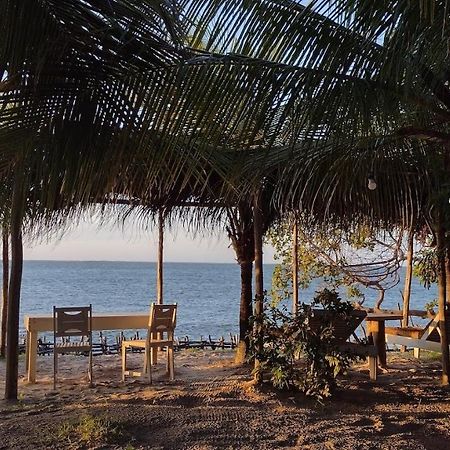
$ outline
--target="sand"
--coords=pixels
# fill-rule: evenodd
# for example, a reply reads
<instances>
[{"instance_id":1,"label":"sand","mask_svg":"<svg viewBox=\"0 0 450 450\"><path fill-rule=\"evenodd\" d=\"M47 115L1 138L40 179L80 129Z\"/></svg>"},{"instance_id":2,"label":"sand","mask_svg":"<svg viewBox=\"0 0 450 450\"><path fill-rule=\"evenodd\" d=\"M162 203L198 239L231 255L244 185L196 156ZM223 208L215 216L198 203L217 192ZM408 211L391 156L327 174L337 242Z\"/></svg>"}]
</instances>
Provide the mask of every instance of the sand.
<instances>
[{"instance_id":1,"label":"sand","mask_svg":"<svg viewBox=\"0 0 450 450\"><path fill-rule=\"evenodd\" d=\"M20 400L16 405L0 401L0 449L119 448L130 449L340 449L450 449L450 391L439 385L439 360L427 357L420 361L414 360L410 354L389 353L389 371L380 375L379 381L370 383L366 367L361 363L339 381L339 389L334 398L321 405L298 394L286 393L279 394L267 388L257 389L252 385L248 367L235 366L232 351L186 350L176 354L176 381L167 381L162 361L155 374L155 382L151 386L135 380L120 383L120 358L116 355L95 357L94 362L95 387L89 388L85 372L87 358L72 356L62 356L61 373L63 379L55 393L52 389L52 358L39 356L38 383L30 385L23 381L24 369L23 358L20 367ZM0 361L0 389L4 390L4 361ZM141 360L141 355L131 355L136 363Z\"/></svg>"}]
</instances>

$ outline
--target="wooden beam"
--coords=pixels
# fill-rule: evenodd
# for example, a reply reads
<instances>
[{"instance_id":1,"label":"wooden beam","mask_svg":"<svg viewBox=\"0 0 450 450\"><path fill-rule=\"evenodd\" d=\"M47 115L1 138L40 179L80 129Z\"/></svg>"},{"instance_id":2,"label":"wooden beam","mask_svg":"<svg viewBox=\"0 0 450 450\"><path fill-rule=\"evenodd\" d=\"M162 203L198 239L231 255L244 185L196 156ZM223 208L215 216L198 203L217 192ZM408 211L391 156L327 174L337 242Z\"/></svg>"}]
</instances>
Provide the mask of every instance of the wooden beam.
<instances>
[{"instance_id":1,"label":"wooden beam","mask_svg":"<svg viewBox=\"0 0 450 450\"><path fill-rule=\"evenodd\" d=\"M292 240L293 238L292 253L292 285L293 293L292 312L293 316L296 316L298 312L298 293L299 295L298 286L298 223L296 218L294 215L293 231L293 235Z\"/></svg>"},{"instance_id":2,"label":"wooden beam","mask_svg":"<svg viewBox=\"0 0 450 450\"><path fill-rule=\"evenodd\" d=\"M442 358L442 385L447 386L449 385L450 366L447 328L446 311L447 307L446 302L446 287L445 248L445 230L440 216L439 214L436 233L437 242L438 274L438 297L439 313L440 319L439 324L441 344Z\"/></svg>"},{"instance_id":3,"label":"wooden beam","mask_svg":"<svg viewBox=\"0 0 450 450\"><path fill-rule=\"evenodd\" d=\"M253 211L254 234L255 256L255 322L258 352L262 351L263 342L262 337L262 323L264 294L263 277L263 234L261 197L260 192L254 194ZM262 382L262 374L260 370L261 366L260 361L255 357L255 381L258 383Z\"/></svg>"},{"instance_id":4,"label":"wooden beam","mask_svg":"<svg viewBox=\"0 0 450 450\"><path fill-rule=\"evenodd\" d=\"M158 249L157 272L157 304L163 304L163 267L164 237L164 214L162 210L160 210L158 220Z\"/></svg>"},{"instance_id":5,"label":"wooden beam","mask_svg":"<svg viewBox=\"0 0 450 450\"><path fill-rule=\"evenodd\" d=\"M2 272L3 276L2 297L1 320L0 326L1 330L0 339L0 356L5 358L6 344L6 338L7 316L8 299L9 277L9 235L7 227L4 226L2 232Z\"/></svg>"},{"instance_id":6,"label":"wooden beam","mask_svg":"<svg viewBox=\"0 0 450 450\"><path fill-rule=\"evenodd\" d=\"M446 258L445 267L446 265L446 300L447 304L450 304L450 242L447 241Z\"/></svg>"},{"instance_id":7,"label":"wooden beam","mask_svg":"<svg viewBox=\"0 0 450 450\"><path fill-rule=\"evenodd\" d=\"M412 281L413 263L413 254L414 234L412 230L411 230L408 236L407 250L406 259L406 268L404 288L402 298L403 296L403 312L402 327L407 327L409 323L410 303L411 285ZM401 351L406 351L406 347L402 346Z\"/></svg>"}]
</instances>

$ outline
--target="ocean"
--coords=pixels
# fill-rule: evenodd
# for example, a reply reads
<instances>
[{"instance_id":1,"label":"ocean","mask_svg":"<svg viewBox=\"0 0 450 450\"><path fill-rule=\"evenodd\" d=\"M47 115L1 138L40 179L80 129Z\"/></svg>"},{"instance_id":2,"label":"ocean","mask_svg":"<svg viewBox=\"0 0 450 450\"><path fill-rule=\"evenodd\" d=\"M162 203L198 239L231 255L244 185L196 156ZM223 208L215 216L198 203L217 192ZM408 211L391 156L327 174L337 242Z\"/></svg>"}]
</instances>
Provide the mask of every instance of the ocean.
<instances>
[{"instance_id":1,"label":"ocean","mask_svg":"<svg viewBox=\"0 0 450 450\"><path fill-rule=\"evenodd\" d=\"M21 325L23 334L23 316L27 314L51 314L53 305L63 306L92 304L94 312L146 312L156 297L156 264L140 262L99 262L25 261L24 265L21 308ZM174 263L165 263L164 274L164 303L178 303L177 336L182 337L187 335L192 339L197 339L201 336L227 337L238 332L238 324L240 289L240 273L238 264ZM412 284L411 309L423 309L425 304L436 297L436 287L432 286L430 290L424 289L415 278ZM400 284L387 292L382 306L387 309L394 309L402 300L401 294L403 279ZM306 302L312 299L314 293L320 286L320 282L315 282L308 289L300 291L300 300ZM270 290L273 265L264 265L265 289ZM376 292L367 288L365 306L373 306L376 298Z\"/></svg>"}]
</instances>

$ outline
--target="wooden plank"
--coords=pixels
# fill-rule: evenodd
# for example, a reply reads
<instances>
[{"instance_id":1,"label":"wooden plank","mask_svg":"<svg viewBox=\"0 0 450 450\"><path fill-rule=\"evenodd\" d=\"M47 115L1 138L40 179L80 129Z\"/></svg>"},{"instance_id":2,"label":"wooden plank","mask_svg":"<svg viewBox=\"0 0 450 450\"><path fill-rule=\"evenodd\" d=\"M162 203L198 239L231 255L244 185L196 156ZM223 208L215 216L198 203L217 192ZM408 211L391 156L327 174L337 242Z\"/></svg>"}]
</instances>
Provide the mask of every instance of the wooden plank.
<instances>
[{"instance_id":1,"label":"wooden plank","mask_svg":"<svg viewBox=\"0 0 450 450\"><path fill-rule=\"evenodd\" d=\"M394 335L410 337L417 339L420 339L424 332L424 328L414 327L386 327L385 330L386 335Z\"/></svg>"},{"instance_id":2,"label":"wooden plank","mask_svg":"<svg viewBox=\"0 0 450 450\"><path fill-rule=\"evenodd\" d=\"M430 341L423 339L416 339L408 337L395 335L386 335L386 341L388 344L403 345L413 348L418 348L430 351L437 352L441 352L441 344L437 342Z\"/></svg>"},{"instance_id":3,"label":"wooden plank","mask_svg":"<svg viewBox=\"0 0 450 450\"><path fill-rule=\"evenodd\" d=\"M261 193L257 192L254 196L253 213L254 235L255 256L254 263L255 291L255 306L254 310L255 314L255 323L257 338L257 349L258 353L262 353L263 344L262 333L262 327L264 295L263 276L263 222L261 199ZM262 382L262 378L261 363L257 356L254 363L255 365L255 380L258 384Z\"/></svg>"},{"instance_id":4,"label":"wooden plank","mask_svg":"<svg viewBox=\"0 0 450 450\"><path fill-rule=\"evenodd\" d=\"M110 330L133 329L146 329L148 325L149 313L115 313L93 314L92 319L92 330ZM43 332L48 331L53 331L53 315L40 315L38 316L30 315L24 317L24 324L27 331Z\"/></svg>"},{"instance_id":5,"label":"wooden plank","mask_svg":"<svg viewBox=\"0 0 450 450\"><path fill-rule=\"evenodd\" d=\"M293 300L292 307L292 312L293 316L297 316L298 312L298 304L299 300L298 297L299 293L298 278L298 225L296 217L294 215L293 234L292 259L292 283L293 293L292 302Z\"/></svg>"},{"instance_id":6,"label":"wooden plank","mask_svg":"<svg viewBox=\"0 0 450 450\"><path fill-rule=\"evenodd\" d=\"M38 332L53 331L54 329L53 315L33 316L27 315L24 319L25 328L29 337L28 350L28 371L27 378L30 383L35 383L36 379L37 347ZM92 330L109 330L132 329L147 329L149 318L149 313L128 313L123 313L94 315L92 317Z\"/></svg>"},{"instance_id":7,"label":"wooden plank","mask_svg":"<svg viewBox=\"0 0 450 450\"><path fill-rule=\"evenodd\" d=\"M28 363L28 374L27 378L29 383L34 383L36 379L36 367L37 345L37 340L38 336L36 331L30 331L29 336L30 340L29 344Z\"/></svg>"}]
</instances>

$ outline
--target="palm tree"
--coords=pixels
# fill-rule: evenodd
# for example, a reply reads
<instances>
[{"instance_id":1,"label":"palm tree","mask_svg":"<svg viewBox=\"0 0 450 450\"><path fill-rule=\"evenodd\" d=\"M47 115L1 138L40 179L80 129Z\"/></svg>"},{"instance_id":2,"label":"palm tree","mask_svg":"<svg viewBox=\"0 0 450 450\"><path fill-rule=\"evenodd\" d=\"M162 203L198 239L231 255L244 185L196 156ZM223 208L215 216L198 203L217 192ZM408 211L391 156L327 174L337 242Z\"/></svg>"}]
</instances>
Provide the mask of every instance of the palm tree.
<instances>
[{"instance_id":1,"label":"palm tree","mask_svg":"<svg viewBox=\"0 0 450 450\"><path fill-rule=\"evenodd\" d=\"M265 0L249 3L213 1L199 3L185 1L186 14L197 27L192 33L192 46L201 39L205 52L230 53L253 59L255 65L263 66L268 61L283 67L284 71L278 78L296 87L290 91L279 89L286 109L280 108L286 123L285 152L271 151L263 170L270 164L285 168L280 171L277 198L283 209L305 209L319 221L333 219L345 225L346 221L370 218L374 225L409 227L417 221L431 223L444 255L445 231L450 225L446 207L450 192L448 180L450 169L449 142L450 98L448 56L449 27L447 2L436 0L415 3L405 2L380 3L366 0L333 2L314 0L306 6L299 3ZM448 383L448 348L445 342L446 324L442 320L444 383ZM375 194L366 191L364 184L373 172L381 180L380 187ZM442 318L445 307L444 269L441 263L440 292ZM255 163L250 161L247 174L257 182L263 176L261 172L255 174ZM277 139L276 144L280 148L284 145Z\"/></svg>"},{"instance_id":2,"label":"palm tree","mask_svg":"<svg viewBox=\"0 0 450 450\"><path fill-rule=\"evenodd\" d=\"M285 210L309 206L318 220L349 220L346 211L357 211L356 218L370 216L375 224L408 222L431 197L419 193L428 180L411 183L408 171L417 174L415 167L432 153L436 161L445 161L447 110L444 77L445 62L442 38L432 42L431 38L446 34L445 8L440 2L420 2L428 7L398 5L394 14L385 6L366 1L343 1L331 8L328 1L312 1L308 7L292 2L261 0L257 2L181 1L174 9L155 1L109 2L100 6L95 2L72 1L58 4L28 0L19 5L9 0L0 6L0 24L5 32L0 41L0 168L15 172L17 199L10 223L19 224L24 215L19 200L25 195L33 213L33 225L45 220L57 227L58 218L106 198L150 199L158 208L181 187L206 188L211 170L223 181L221 195L234 194L238 199L253 196L270 176L277 180L269 203ZM380 166L385 172L384 193L395 194L390 201L361 192L362 178ZM331 207L331 200L351 201L355 208ZM20 291L11 283L12 302L18 306ZM10 226L17 244L22 229ZM26 167L27 178L19 177L21 167ZM24 17L32 17L26 27L21 26ZM433 171L429 164L422 174ZM153 193L160 192L159 203Z\"/></svg>"}]
</instances>

